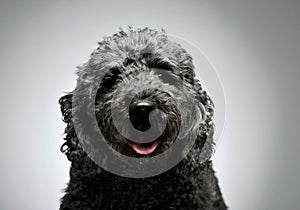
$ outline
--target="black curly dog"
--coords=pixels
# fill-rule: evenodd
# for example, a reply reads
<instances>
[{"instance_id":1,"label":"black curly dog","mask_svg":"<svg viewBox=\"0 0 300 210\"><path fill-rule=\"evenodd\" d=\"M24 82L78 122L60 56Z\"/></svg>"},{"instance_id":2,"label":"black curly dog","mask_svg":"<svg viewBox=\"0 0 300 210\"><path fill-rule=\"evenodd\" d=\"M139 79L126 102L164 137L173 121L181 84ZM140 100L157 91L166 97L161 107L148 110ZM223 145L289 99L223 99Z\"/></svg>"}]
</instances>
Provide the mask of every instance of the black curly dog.
<instances>
[{"instance_id":1,"label":"black curly dog","mask_svg":"<svg viewBox=\"0 0 300 210\"><path fill-rule=\"evenodd\" d=\"M213 139L214 125L212 121L213 115L213 103L196 78L191 56L178 44L171 41L163 30L154 30L146 28L134 30L130 28L126 31L122 30L110 37L106 37L92 54L88 62L79 67L77 73L78 77L76 89L59 99L63 116L63 121L67 124L65 142L61 148L71 162L70 179L61 202L60 210L97 210L110 209L117 210L152 209L223 210L227 209L218 185L218 181L214 174L210 157L213 152ZM192 147L179 163L168 171L157 175L144 178L131 178L114 174L100 167L88 154L80 139L89 135L89 131L97 128L84 128L79 132L75 129L74 122L81 123L74 115L74 110L81 108L96 86L96 91L94 103L94 109L84 109L87 115L96 117L97 125L108 144L119 153L136 159L154 157L161 154L170 149L178 135L183 117L193 115L194 125L190 132L196 131L196 140ZM130 140L122 135L115 127L112 119L111 106L121 104L127 96L131 99L129 110L130 121L137 130L144 131L148 130L151 126L148 119L149 113L155 109L160 109L164 113L154 120L158 124L162 119L166 119L166 126L160 137L149 143L141 143ZM196 109L191 115L192 111L187 109L183 112L175 105L174 98L181 103L190 104L176 82L183 81L183 86L195 99ZM82 101L75 105L73 100L75 90ZM113 96L118 88L123 98L114 98ZM152 69L161 69L166 73L162 75ZM201 116L205 116L205 121L200 121ZM161 91L164 86L169 92ZM147 87L140 91L140 87ZM122 132L127 132L125 127ZM202 162L203 156L207 157ZM104 75L103 79L99 80Z\"/></svg>"}]
</instances>

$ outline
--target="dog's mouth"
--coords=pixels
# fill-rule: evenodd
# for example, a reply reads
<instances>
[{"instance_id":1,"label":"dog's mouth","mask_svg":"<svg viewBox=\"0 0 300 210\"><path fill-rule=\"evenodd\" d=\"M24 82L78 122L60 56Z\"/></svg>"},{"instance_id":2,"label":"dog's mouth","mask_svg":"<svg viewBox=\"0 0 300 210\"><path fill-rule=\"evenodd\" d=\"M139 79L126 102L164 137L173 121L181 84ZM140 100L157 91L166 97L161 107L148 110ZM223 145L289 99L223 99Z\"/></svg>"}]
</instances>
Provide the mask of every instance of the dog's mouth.
<instances>
[{"instance_id":1,"label":"dog's mouth","mask_svg":"<svg viewBox=\"0 0 300 210\"><path fill-rule=\"evenodd\" d=\"M132 141L128 141L128 145L138 154L143 155L149 155L153 153L156 149L159 144L159 140L156 140L151 142L145 143L140 143Z\"/></svg>"}]
</instances>

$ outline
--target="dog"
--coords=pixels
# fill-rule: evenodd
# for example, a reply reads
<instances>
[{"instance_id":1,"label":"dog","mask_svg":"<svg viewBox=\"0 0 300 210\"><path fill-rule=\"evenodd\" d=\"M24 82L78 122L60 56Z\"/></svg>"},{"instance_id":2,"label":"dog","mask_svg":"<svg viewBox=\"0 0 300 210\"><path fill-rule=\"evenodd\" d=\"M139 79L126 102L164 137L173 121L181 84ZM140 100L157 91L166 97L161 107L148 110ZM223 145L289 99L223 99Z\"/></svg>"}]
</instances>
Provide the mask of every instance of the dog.
<instances>
[{"instance_id":1,"label":"dog","mask_svg":"<svg viewBox=\"0 0 300 210\"><path fill-rule=\"evenodd\" d=\"M78 67L77 73L78 77L76 88L59 99L64 122L68 125L65 129L65 141L61 148L71 162L70 180L61 201L60 210L135 209L147 210L154 209L224 210L228 208L223 199L210 158L214 150L213 136L214 130L213 118L214 104L195 76L194 67L191 56L178 43L171 41L165 31L146 28L134 29L130 27L126 30L122 30L98 43L98 47L91 55L89 61ZM109 170L110 161L115 161L103 149L105 142L120 161L114 166L114 170ZM124 160L134 161L145 161L143 164L132 165ZM141 135L152 129L153 133L148 136ZM154 159L152 170L148 170L152 163L146 161ZM99 146L99 138L104 139L104 144ZM192 143L186 143L187 139L192 139ZM188 145L189 149L182 149ZM100 131L101 135L97 136Z\"/></svg>"}]
</instances>

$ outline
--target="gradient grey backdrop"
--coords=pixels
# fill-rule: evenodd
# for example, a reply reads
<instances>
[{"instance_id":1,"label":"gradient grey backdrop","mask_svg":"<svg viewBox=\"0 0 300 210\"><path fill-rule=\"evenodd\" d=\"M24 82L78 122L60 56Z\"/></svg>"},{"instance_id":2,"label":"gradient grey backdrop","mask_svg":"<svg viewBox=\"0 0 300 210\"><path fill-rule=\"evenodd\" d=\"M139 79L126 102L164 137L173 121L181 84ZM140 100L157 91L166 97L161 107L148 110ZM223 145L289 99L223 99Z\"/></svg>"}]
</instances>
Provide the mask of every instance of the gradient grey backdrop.
<instances>
[{"instance_id":1,"label":"gradient grey backdrop","mask_svg":"<svg viewBox=\"0 0 300 210\"><path fill-rule=\"evenodd\" d=\"M70 1L7 1L0 3L0 23L1 37L0 41L1 81L0 96L1 102L0 117L1 139L0 166L0 210L52 210L58 208L61 191L68 181L69 161L59 152L64 127L57 102L63 91L73 90L75 83L75 66L86 61L90 53L96 46L96 41L115 32L119 26L131 25L135 26L164 27L170 33L184 38L195 44L206 53L214 64L224 86L227 105L227 121L221 142L214 157L215 167L226 202L232 210L296 210L300 208L300 182L299 145L300 116L299 112L300 46L300 0L255 0L247 1L235 0L177 1Z\"/></svg>"}]
</instances>

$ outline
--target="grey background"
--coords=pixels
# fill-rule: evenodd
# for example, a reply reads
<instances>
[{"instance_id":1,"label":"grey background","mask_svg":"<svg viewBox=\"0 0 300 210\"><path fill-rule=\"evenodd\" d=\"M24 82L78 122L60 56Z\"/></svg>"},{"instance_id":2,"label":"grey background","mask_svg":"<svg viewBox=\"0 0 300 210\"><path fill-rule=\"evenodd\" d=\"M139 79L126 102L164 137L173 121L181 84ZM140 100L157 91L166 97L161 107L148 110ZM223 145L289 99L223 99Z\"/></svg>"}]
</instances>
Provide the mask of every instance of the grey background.
<instances>
[{"instance_id":1,"label":"grey background","mask_svg":"<svg viewBox=\"0 0 300 210\"><path fill-rule=\"evenodd\" d=\"M0 68L0 94L1 102L0 117L1 139L0 166L0 210L57 209L62 192L68 179L69 163L59 151L64 127L57 102L63 91L71 91L74 87L76 78L74 74L75 66L86 61L90 53L96 46L96 41L115 32L121 26L131 25L135 26L164 27L170 33L184 38L195 44L206 53L214 64L224 87L226 98L227 120L221 142L214 157L215 167L226 202L232 210L298 210L300 205L300 182L299 145L300 116L298 108L300 104L299 94L300 62L300 2L296 0L259 0L243 1L239 0L181 1L177 0L167 1L1 1L0 8Z\"/></svg>"}]
</instances>

